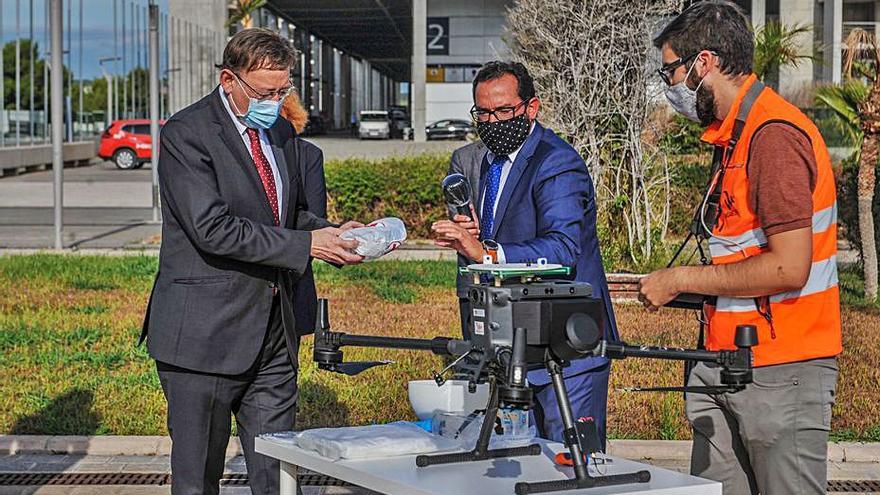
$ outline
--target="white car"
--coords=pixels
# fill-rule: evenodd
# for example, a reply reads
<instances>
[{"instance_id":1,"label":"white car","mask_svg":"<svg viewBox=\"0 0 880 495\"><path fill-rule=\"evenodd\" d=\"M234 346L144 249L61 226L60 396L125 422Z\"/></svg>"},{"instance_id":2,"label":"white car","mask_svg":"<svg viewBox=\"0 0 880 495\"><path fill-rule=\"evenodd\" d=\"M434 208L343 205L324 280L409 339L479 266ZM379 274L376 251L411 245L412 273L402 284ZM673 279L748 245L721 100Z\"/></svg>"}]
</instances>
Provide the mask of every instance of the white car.
<instances>
[{"instance_id":1,"label":"white car","mask_svg":"<svg viewBox=\"0 0 880 495\"><path fill-rule=\"evenodd\" d=\"M374 138L383 139L389 139L391 130L391 122L387 111L373 110L364 110L359 113L359 123L358 130L360 139Z\"/></svg>"}]
</instances>

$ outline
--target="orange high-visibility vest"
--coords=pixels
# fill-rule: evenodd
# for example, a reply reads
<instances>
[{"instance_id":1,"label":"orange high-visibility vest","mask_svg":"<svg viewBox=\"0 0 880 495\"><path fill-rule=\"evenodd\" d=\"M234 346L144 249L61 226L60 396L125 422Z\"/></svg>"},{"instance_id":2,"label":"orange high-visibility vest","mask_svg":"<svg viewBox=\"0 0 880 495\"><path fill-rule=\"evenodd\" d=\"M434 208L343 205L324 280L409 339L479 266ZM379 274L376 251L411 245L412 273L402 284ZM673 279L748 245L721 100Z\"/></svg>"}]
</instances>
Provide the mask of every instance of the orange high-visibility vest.
<instances>
[{"instance_id":1,"label":"orange high-visibility vest","mask_svg":"<svg viewBox=\"0 0 880 495\"><path fill-rule=\"evenodd\" d=\"M829 155L823 139L815 125L798 108L786 101L770 88L765 88L758 96L748 114L739 139L725 160L721 190L720 213L709 242L712 264L721 264L738 262L767 250L767 239L756 214L749 206L749 178L747 172L750 143L755 133L766 124L783 121L802 131L810 139L817 167L817 178L813 193L812 244L812 265L807 283L801 289L755 299L747 298L718 297L714 305L707 304L705 309L708 322L706 333L706 347L711 350L735 349L734 338L736 325L755 325L758 329L758 344L754 349L754 366L763 366L836 356L842 351L841 328L836 251L837 209L835 184ZM713 124L702 136L703 141L719 146L728 146L733 132L735 118L748 89L756 80L754 73L746 80L726 119Z\"/></svg>"}]
</instances>

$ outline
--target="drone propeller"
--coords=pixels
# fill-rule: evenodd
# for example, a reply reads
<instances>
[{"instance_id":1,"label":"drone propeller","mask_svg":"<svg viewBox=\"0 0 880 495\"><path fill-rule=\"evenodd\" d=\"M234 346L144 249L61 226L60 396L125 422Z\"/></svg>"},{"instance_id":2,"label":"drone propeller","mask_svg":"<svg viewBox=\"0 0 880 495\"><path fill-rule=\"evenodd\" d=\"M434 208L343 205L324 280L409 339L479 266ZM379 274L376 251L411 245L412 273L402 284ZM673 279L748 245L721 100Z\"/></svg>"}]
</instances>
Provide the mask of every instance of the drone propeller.
<instances>
[{"instance_id":1,"label":"drone propeller","mask_svg":"<svg viewBox=\"0 0 880 495\"><path fill-rule=\"evenodd\" d=\"M348 362L335 364L329 367L321 368L331 371L343 374L350 376L354 376L371 368L383 365L392 364L395 362L388 360L383 360L381 361L372 361Z\"/></svg>"}]
</instances>

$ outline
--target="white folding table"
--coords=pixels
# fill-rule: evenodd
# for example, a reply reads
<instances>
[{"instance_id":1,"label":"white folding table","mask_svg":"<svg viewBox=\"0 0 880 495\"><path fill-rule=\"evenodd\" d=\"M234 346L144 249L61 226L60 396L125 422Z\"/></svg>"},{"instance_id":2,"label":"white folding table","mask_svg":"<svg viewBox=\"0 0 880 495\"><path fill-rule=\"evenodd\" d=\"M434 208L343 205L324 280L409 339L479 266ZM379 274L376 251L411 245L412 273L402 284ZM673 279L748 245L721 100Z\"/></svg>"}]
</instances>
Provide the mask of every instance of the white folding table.
<instances>
[{"instance_id":1,"label":"white folding table","mask_svg":"<svg viewBox=\"0 0 880 495\"><path fill-rule=\"evenodd\" d=\"M573 468L554 465L554 454L565 450L562 444L542 441L543 453L539 455L420 467L416 466L415 455L358 460L329 460L312 451L303 450L287 440L264 435L255 440L255 451L281 461L281 495L296 495L297 480L296 471L300 467L378 492L391 495L514 495L514 484L521 481L559 480L573 477ZM716 482L612 456L610 463L590 468L590 475L623 473L647 470L651 473L651 482L559 492L552 492L562 495L632 494L651 495L722 495L722 485Z\"/></svg>"}]
</instances>

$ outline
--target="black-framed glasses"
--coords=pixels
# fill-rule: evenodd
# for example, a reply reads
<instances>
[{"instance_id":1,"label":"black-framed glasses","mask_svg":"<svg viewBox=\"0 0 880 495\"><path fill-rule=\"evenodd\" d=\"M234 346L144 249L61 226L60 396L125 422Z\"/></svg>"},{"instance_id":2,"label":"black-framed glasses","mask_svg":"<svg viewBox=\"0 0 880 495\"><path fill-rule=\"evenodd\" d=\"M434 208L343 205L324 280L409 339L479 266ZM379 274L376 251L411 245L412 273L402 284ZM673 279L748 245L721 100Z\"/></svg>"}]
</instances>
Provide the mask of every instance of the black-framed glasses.
<instances>
[{"instance_id":1,"label":"black-framed glasses","mask_svg":"<svg viewBox=\"0 0 880 495\"><path fill-rule=\"evenodd\" d=\"M671 78L677 68L687 63L698 56L700 52L697 52L686 57L681 57L669 63L663 65L656 70L660 77L667 86L672 86Z\"/></svg>"},{"instance_id":2,"label":"black-framed glasses","mask_svg":"<svg viewBox=\"0 0 880 495\"><path fill-rule=\"evenodd\" d=\"M255 99L262 100L275 99L282 100L291 94L295 89L293 83L289 78L288 81L289 85L285 88L266 92L260 92L256 90L236 72L232 72L240 82L242 82L253 94Z\"/></svg>"},{"instance_id":3,"label":"black-framed glasses","mask_svg":"<svg viewBox=\"0 0 880 495\"><path fill-rule=\"evenodd\" d=\"M490 117L494 116L497 121L509 120L515 116L517 110L531 101L531 97L527 100L523 100L518 104L514 106L504 106L493 109L486 109L473 106L470 111L470 114L475 121L480 122L485 122L490 120Z\"/></svg>"}]
</instances>

